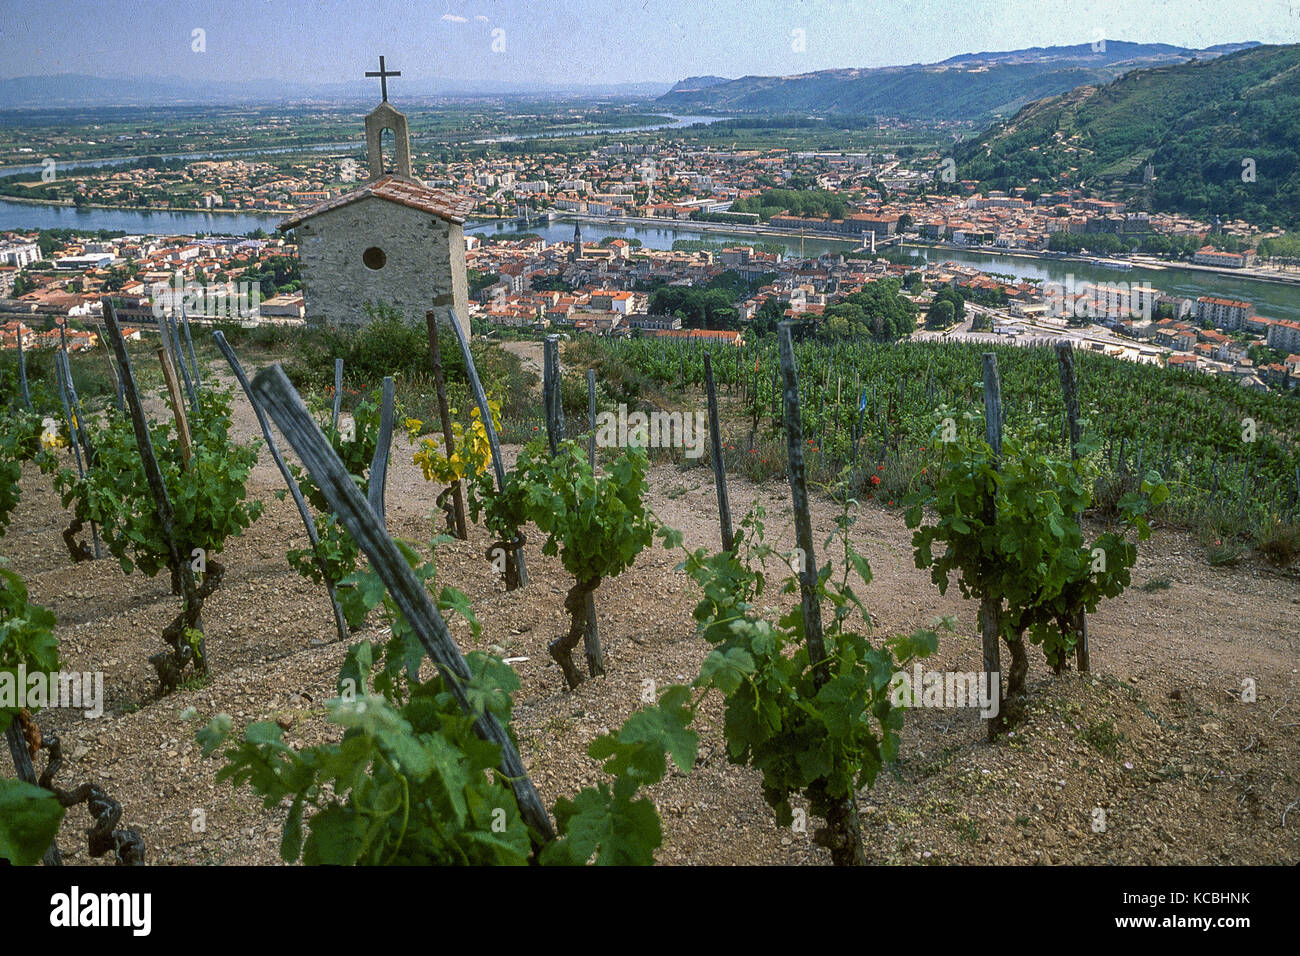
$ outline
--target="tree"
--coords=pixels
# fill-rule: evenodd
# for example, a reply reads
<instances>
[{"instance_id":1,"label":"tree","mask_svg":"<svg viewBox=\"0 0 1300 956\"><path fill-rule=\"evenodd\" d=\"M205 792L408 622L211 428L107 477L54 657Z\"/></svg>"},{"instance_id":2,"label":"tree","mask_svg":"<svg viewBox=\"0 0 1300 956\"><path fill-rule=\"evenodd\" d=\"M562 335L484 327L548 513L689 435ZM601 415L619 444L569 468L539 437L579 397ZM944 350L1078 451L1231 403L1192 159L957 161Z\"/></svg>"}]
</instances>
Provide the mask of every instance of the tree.
<instances>
[{"instance_id":1,"label":"tree","mask_svg":"<svg viewBox=\"0 0 1300 956\"><path fill-rule=\"evenodd\" d=\"M950 327L954 324L955 312L952 302L946 299L936 299L931 305L926 318L926 327L934 329L941 329Z\"/></svg>"},{"instance_id":2,"label":"tree","mask_svg":"<svg viewBox=\"0 0 1300 956\"><path fill-rule=\"evenodd\" d=\"M952 322L960 322L965 320L965 300L961 293L954 288L945 286L936 293L932 302L931 311L938 302L948 302L952 308Z\"/></svg>"},{"instance_id":3,"label":"tree","mask_svg":"<svg viewBox=\"0 0 1300 956\"><path fill-rule=\"evenodd\" d=\"M916 324L916 308L910 301L899 294L900 282L896 279L885 279L869 284L859 292L853 293L824 311L821 335L827 338L845 338L870 337L878 341L893 341L914 331Z\"/></svg>"}]
</instances>

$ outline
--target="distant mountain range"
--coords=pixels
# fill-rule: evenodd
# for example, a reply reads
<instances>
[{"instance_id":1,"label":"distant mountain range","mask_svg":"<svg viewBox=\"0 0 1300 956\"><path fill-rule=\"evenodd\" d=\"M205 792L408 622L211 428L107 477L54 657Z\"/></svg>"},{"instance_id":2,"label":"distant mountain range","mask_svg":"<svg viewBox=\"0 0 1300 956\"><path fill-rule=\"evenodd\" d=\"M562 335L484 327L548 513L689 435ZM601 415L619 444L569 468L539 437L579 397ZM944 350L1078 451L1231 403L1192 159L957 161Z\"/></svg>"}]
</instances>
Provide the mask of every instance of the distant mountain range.
<instances>
[{"instance_id":1,"label":"distant mountain range","mask_svg":"<svg viewBox=\"0 0 1300 956\"><path fill-rule=\"evenodd\" d=\"M1300 226L1300 45L1258 46L1216 59L1134 71L1107 85L1083 87L1029 106L954 150L958 178L978 180L992 188L1030 185L1036 179L1039 192L1084 184L1090 192L1124 198L1137 207L1208 217L1242 218L1255 223Z\"/></svg>"},{"instance_id":2,"label":"distant mountain range","mask_svg":"<svg viewBox=\"0 0 1300 956\"><path fill-rule=\"evenodd\" d=\"M1201 50L1169 45L1107 40L1092 44L964 54L937 63L875 68L827 70L789 76L749 76L729 80L709 76L684 79L655 101L659 107L680 112L783 113L798 112L877 116L915 120L984 121L1011 114L1028 102L1056 95L1086 84L1101 85L1136 68L1203 60L1259 45L1254 42L1220 45Z\"/></svg>"},{"instance_id":3,"label":"distant mountain range","mask_svg":"<svg viewBox=\"0 0 1300 956\"><path fill-rule=\"evenodd\" d=\"M265 80L204 83L176 78L110 78L79 74L60 74L0 79L0 109L37 109L67 107L256 104L370 101L377 99L378 89L373 81L355 81L321 84L311 84ZM414 80L394 90L394 99L407 103L435 98L585 96L652 97L665 92L665 83L642 83L591 85L533 85L484 81L445 80L425 81Z\"/></svg>"}]
</instances>

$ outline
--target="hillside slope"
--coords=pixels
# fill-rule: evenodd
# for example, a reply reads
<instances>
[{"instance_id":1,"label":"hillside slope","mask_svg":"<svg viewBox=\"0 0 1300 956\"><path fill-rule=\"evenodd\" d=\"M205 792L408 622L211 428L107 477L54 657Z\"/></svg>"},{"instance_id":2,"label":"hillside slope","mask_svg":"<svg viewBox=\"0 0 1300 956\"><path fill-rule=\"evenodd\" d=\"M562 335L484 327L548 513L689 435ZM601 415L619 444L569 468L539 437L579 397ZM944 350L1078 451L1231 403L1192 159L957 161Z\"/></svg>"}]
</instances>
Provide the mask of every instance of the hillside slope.
<instances>
[{"instance_id":1,"label":"hillside slope","mask_svg":"<svg viewBox=\"0 0 1300 956\"><path fill-rule=\"evenodd\" d=\"M1027 185L1035 177L1044 189L1085 184L1095 191L1112 193L1154 210L1293 225L1300 222L1300 45L1257 47L1220 58L1134 71L1102 87L1083 87L1029 106L957 149L955 156L962 179L976 179L993 188ZM1145 165L1152 166L1153 180L1144 183ZM1254 161L1254 182L1248 175L1247 158Z\"/></svg>"},{"instance_id":2,"label":"hillside slope","mask_svg":"<svg viewBox=\"0 0 1300 956\"><path fill-rule=\"evenodd\" d=\"M877 115L916 120L979 121L1010 114L1028 102L1065 92L1084 84L1103 84L1135 68L1216 56L1221 50L1195 50L1167 45L1108 41L1095 51L1091 44L965 54L937 63L865 69L834 69L789 76L751 76L707 84L685 80L656 101L664 108L685 111L705 109L732 112L808 112L853 115ZM1249 43L1224 48L1239 49Z\"/></svg>"}]
</instances>

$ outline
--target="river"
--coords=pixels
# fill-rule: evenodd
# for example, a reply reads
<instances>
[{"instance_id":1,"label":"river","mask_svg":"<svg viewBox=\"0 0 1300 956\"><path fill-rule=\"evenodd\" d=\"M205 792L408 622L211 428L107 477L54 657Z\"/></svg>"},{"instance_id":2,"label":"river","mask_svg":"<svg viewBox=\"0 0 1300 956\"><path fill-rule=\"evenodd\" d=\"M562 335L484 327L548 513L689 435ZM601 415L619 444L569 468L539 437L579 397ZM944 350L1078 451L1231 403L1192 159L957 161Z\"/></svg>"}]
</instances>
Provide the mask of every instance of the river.
<instances>
[{"instance_id":1,"label":"river","mask_svg":"<svg viewBox=\"0 0 1300 956\"><path fill-rule=\"evenodd\" d=\"M908 245L906 251L934 262L952 261L1021 278L1065 282L1072 274L1076 282L1145 282L1166 293L1187 296L1211 295L1254 302L1259 315L1300 320L1300 284L1269 283L1215 273L1171 268L1112 270L1084 262L1009 255L992 252ZM242 235L260 228L271 234L286 214L278 213L97 209L77 210L73 208L0 200L0 229L43 229L120 230L130 234L178 235L199 233ZM670 249L675 239L701 239L713 242L778 242L795 254L815 255L854 248L854 243L824 239L765 236L693 229L675 224L649 225L582 221L584 242L597 242L606 237L639 239L648 249ZM531 231L549 242L571 241L574 221L559 219L534 223L527 231L510 222L471 222L466 229L470 235L507 237Z\"/></svg>"}]
</instances>

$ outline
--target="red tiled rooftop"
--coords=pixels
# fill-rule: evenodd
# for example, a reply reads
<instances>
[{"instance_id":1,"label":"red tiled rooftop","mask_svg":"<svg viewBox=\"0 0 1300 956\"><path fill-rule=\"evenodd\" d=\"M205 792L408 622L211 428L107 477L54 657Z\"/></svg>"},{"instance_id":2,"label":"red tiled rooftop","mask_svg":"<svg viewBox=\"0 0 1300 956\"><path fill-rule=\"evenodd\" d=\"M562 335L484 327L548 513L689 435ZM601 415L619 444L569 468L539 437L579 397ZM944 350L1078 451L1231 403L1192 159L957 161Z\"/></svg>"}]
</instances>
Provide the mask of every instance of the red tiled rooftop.
<instances>
[{"instance_id":1,"label":"red tiled rooftop","mask_svg":"<svg viewBox=\"0 0 1300 956\"><path fill-rule=\"evenodd\" d=\"M446 190L434 189L394 176L387 176L343 195L320 203L281 222L277 228L281 231L293 228L307 219L366 198L377 197L411 208L423 211L458 224L463 224L466 216L474 207L476 200Z\"/></svg>"}]
</instances>

